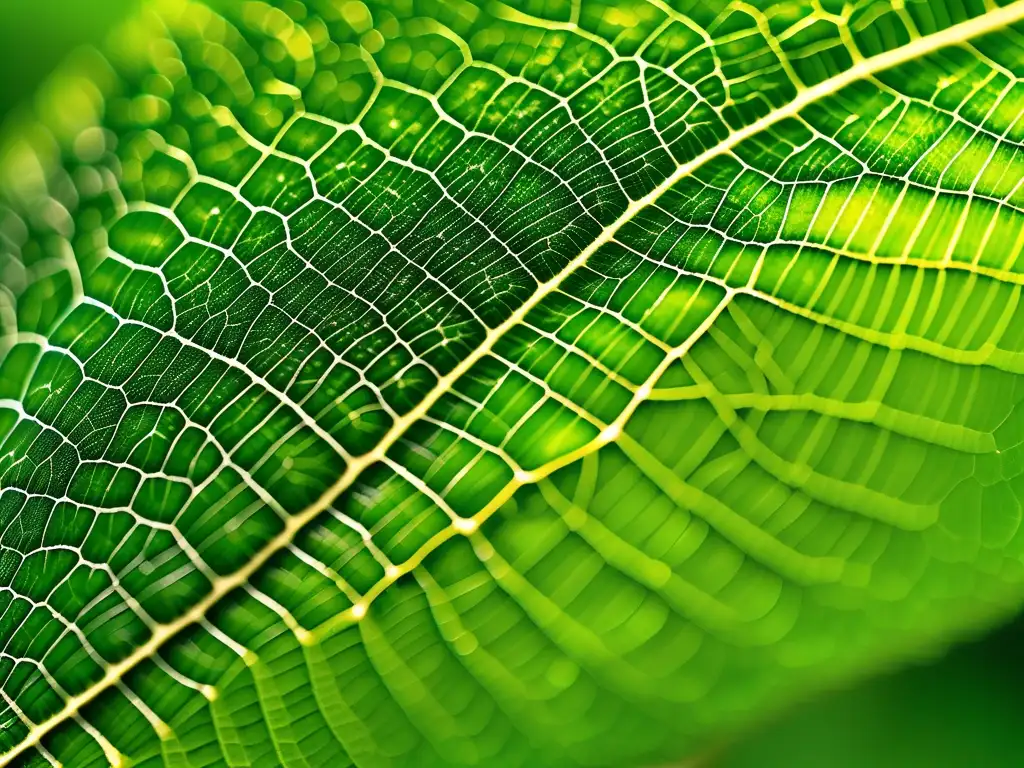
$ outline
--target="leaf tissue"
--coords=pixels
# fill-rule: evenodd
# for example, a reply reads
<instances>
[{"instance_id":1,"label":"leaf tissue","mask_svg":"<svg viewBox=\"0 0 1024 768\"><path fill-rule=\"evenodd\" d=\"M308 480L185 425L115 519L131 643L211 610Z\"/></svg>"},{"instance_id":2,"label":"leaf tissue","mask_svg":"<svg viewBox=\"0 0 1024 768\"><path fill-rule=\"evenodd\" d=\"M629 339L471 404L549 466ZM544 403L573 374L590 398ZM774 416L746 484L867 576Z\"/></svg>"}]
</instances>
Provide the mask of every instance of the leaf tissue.
<instances>
[{"instance_id":1,"label":"leaf tissue","mask_svg":"<svg viewBox=\"0 0 1024 768\"><path fill-rule=\"evenodd\" d=\"M943 646L1012 613L1024 598L1024 380L1024 1L962 0L254 0L214 5L174 0L150 4L96 52L75 55L39 93L34 114L6 132L0 193L0 766L328 766L649 766L699 756L717 739L810 693Z\"/></svg>"}]
</instances>

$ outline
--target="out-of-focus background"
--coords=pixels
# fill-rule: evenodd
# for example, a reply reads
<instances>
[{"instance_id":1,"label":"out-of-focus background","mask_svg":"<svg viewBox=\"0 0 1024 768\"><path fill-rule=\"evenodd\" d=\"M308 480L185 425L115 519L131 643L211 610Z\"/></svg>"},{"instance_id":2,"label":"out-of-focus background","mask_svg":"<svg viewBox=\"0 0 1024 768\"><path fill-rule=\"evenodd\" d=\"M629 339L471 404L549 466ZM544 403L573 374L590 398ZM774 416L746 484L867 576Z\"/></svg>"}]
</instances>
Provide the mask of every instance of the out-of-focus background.
<instances>
[{"instance_id":1,"label":"out-of-focus background","mask_svg":"<svg viewBox=\"0 0 1024 768\"><path fill-rule=\"evenodd\" d=\"M710 768L1011 768L1024 767L1024 618L983 639L954 649L942 659L884 675L847 690L829 692L790 710L767 715L763 722L721 749L710 761ZM0 0L0 123L19 110L29 109L35 88L69 51L80 45L98 43L110 28L144 0Z\"/></svg>"},{"instance_id":2,"label":"out-of-focus background","mask_svg":"<svg viewBox=\"0 0 1024 768\"><path fill-rule=\"evenodd\" d=\"M41 80L77 45L99 42L109 29L139 4L140 0L0 0L0 121L14 108L30 97Z\"/></svg>"}]
</instances>

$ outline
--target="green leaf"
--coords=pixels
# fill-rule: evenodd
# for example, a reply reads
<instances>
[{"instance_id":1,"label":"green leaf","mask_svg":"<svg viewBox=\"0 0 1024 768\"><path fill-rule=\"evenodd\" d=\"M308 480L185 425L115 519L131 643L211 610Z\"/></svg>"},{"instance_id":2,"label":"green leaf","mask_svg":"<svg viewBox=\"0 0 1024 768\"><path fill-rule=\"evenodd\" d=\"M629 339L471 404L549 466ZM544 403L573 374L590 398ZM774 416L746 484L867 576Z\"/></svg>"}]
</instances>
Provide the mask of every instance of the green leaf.
<instances>
[{"instance_id":1,"label":"green leaf","mask_svg":"<svg viewBox=\"0 0 1024 768\"><path fill-rule=\"evenodd\" d=\"M144 13L95 53L78 55L39 95L39 120L14 129L4 156L0 270L0 764L180 766L631 765L684 758L799 696L931 650L1006 615L1021 603L1024 370L1021 53L1024 3L867 2L858 4L553 0L240 3L218 12L181 0Z\"/></svg>"}]
</instances>

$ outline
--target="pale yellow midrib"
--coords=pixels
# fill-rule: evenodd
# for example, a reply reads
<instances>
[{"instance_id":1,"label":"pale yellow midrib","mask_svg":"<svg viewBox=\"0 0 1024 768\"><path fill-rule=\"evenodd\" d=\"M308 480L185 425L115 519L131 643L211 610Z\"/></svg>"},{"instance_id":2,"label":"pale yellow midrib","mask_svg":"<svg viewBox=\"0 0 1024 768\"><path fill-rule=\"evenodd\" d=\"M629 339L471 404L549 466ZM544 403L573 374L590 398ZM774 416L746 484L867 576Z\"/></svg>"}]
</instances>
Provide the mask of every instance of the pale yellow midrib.
<instances>
[{"instance_id":1,"label":"pale yellow midrib","mask_svg":"<svg viewBox=\"0 0 1024 768\"><path fill-rule=\"evenodd\" d=\"M732 133L722 142L680 166L664 181L644 197L634 202L585 249L555 276L541 285L507 320L489 332L482 343L450 372L439 379L434 388L407 414L399 418L373 451L352 460L343 474L313 505L289 519L283 531L273 539L243 568L214 582L211 592L175 621L158 627L149 640L120 662L111 666L100 681L68 700L62 710L33 728L22 742L0 758L0 767L7 765L26 750L36 745L49 731L77 714L80 709L109 687L118 683L127 672L149 657L168 640L199 619L226 594L243 585L274 554L289 544L297 532L317 516L369 466L379 460L410 426L422 417L459 377L490 352L497 340L523 320L532 309L601 247L611 241L620 228L640 210L652 203L677 182L710 160L727 153L744 141L785 119L794 116L807 106L859 80L950 46L996 31L1024 18L1024 0L1017 0L1011 4L913 41L904 47L859 61L848 70L802 91L790 102L747 126Z\"/></svg>"}]
</instances>

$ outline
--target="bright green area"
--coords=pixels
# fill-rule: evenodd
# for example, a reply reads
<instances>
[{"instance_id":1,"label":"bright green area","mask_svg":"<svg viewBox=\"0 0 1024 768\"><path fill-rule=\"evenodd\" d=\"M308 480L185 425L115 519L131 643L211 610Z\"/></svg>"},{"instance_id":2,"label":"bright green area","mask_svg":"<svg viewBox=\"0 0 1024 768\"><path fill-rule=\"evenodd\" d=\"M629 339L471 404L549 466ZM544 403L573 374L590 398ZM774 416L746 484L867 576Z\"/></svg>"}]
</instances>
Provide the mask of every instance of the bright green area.
<instances>
[{"instance_id":1,"label":"bright green area","mask_svg":"<svg viewBox=\"0 0 1024 768\"><path fill-rule=\"evenodd\" d=\"M680 759L812 692L941 645L1016 608L1024 575L1022 480L1021 164L1015 33L980 9L918 4L835 8L644 3L378 4L313 2L226 6L222 17L197 4L161 3L112 39L103 58L82 56L37 99L43 126L21 127L4 165L0 310L0 674L4 696L0 743L20 764L257 765L625 765ZM814 84L827 84L799 111L788 105ZM875 74L846 79L854 57ZM957 48L929 44L950 28Z\"/></svg>"}]
</instances>

